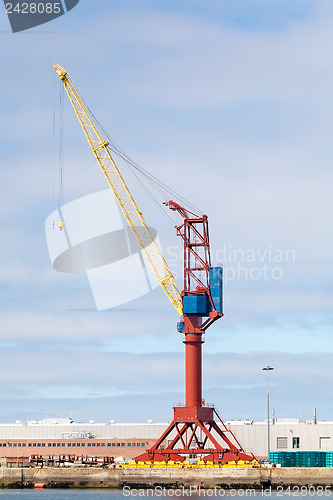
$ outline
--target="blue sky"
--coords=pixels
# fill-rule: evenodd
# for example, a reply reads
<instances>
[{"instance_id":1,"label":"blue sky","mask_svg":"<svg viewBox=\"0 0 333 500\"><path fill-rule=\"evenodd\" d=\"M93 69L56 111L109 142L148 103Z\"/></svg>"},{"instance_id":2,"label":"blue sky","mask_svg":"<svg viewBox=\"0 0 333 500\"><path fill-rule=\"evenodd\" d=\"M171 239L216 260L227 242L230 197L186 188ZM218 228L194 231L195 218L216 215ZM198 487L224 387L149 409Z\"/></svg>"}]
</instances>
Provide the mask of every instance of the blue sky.
<instances>
[{"instance_id":1,"label":"blue sky","mask_svg":"<svg viewBox=\"0 0 333 500\"><path fill-rule=\"evenodd\" d=\"M168 421L172 415L172 404L183 401L183 346L176 330L177 316L160 290L113 310L97 313L86 276L58 274L50 266L43 223L54 208L52 195L53 111L58 89L53 69L55 61L67 69L89 106L112 137L133 159L209 215L213 261L223 262L228 278L225 283L225 317L207 331L204 349L204 397L218 408L225 419L239 418L262 419L266 417L266 379L261 367L272 364L272 402L277 415L310 418L315 405L320 419L333 419L331 379L333 346L332 329L332 92L333 68L331 55L333 7L329 1L238 1L230 0L144 1L82 0L70 13L38 28L12 35L4 8L0 6L0 25L2 73L0 155L1 170L0 325L0 421L70 415L77 420ZM106 187L68 102L64 102L65 202ZM180 245L174 230L133 185L134 192L149 224L158 229L165 255L176 273L180 273Z\"/></svg>"}]
</instances>

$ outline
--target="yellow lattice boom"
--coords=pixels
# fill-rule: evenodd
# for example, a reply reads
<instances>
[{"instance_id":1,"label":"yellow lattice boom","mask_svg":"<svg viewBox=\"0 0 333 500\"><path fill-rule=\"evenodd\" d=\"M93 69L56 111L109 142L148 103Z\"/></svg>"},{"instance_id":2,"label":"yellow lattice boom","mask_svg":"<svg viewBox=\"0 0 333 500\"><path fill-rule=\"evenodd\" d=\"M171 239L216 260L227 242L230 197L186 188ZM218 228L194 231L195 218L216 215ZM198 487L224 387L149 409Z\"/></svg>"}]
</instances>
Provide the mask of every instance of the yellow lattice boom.
<instances>
[{"instance_id":1,"label":"yellow lattice boom","mask_svg":"<svg viewBox=\"0 0 333 500\"><path fill-rule=\"evenodd\" d=\"M107 180L122 211L140 246L144 255L158 282L179 314L183 315L181 296L175 279L167 263L148 226L120 172L110 152L108 141L103 138L94 124L87 106L68 74L60 65L55 64L54 68L62 81L91 149L94 154L103 173Z\"/></svg>"}]
</instances>

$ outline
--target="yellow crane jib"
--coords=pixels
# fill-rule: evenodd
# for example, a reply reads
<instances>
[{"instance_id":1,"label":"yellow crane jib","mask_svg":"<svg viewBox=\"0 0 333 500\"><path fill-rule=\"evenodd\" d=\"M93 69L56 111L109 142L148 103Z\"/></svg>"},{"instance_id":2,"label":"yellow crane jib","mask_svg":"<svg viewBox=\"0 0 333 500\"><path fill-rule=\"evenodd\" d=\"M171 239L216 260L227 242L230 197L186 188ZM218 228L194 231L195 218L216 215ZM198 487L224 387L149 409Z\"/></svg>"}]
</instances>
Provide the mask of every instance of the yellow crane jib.
<instances>
[{"instance_id":1,"label":"yellow crane jib","mask_svg":"<svg viewBox=\"0 0 333 500\"><path fill-rule=\"evenodd\" d=\"M144 254L148 263L161 287L179 314L183 316L182 299L177 284L173 275L141 212L140 211L111 154L108 141L104 139L98 131L86 104L68 74L66 70L56 63L53 67L61 79L91 149L108 183L111 188L116 199Z\"/></svg>"}]
</instances>

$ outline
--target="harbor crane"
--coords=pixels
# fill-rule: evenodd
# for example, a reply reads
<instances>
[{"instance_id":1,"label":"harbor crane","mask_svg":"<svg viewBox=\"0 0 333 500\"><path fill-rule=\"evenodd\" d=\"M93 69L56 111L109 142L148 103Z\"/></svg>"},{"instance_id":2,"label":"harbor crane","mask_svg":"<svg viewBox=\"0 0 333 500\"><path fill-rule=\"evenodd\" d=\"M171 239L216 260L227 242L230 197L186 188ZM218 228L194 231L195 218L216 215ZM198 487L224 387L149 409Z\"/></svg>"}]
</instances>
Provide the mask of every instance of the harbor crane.
<instances>
[{"instance_id":1,"label":"harbor crane","mask_svg":"<svg viewBox=\"0 0 333 500\"><path fill-rule=\"evenodd\" d=\"M252 454L246 453L233 433L225 425L213 406L206 405L202 397L202 347L205 331L217 320L223 316L222 290L222 267L211 267L210 247L207 215L198 215L171 200L165 203L167 207L181 216L182 224L176 226L177 234L183 239L184 259L183 291L179 291L176 281L166 261L113 158L108 140L99 129L95 119L66 70L56 63L54 68L61 80L92 151L101 169L159 284L181 318L177 325L178 332L182 334L185 347L185 405L174 407L174 417L171 423L154 445L140 456L136 457L136 461L183 461L188 455L202 457L204 461L251 461L255 458Z\"/></svg>"}]
</instances>

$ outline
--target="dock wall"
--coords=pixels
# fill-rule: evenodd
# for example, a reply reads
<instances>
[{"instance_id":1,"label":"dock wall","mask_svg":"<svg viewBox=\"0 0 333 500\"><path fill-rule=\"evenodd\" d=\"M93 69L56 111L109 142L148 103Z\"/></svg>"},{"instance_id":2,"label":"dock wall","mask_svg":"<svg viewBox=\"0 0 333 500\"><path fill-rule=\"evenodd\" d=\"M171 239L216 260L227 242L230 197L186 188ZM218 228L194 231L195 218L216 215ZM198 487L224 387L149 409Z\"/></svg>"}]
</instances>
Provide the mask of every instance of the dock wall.
<instances>
[{"instance_id":1,"label":"dock wall","mask_svg":"<svg viewBox=\"0 0 333 500\"><path fill-rule=\"evenodd\" d=\"M189 488L199 485L205 488L254 488L261 489L294 486L316 487L320 485L333 490L333 468L296 468L252 469L151 469L108 469L81 467L72 467L68 468L58 467L9 468L0 467L0 488L33 488L35 484L44 484L46 488L122 488L126 485L126 490L130 492L130 488L141 489L160 487L171 488Z\"/></svg>"}]
</instances>

